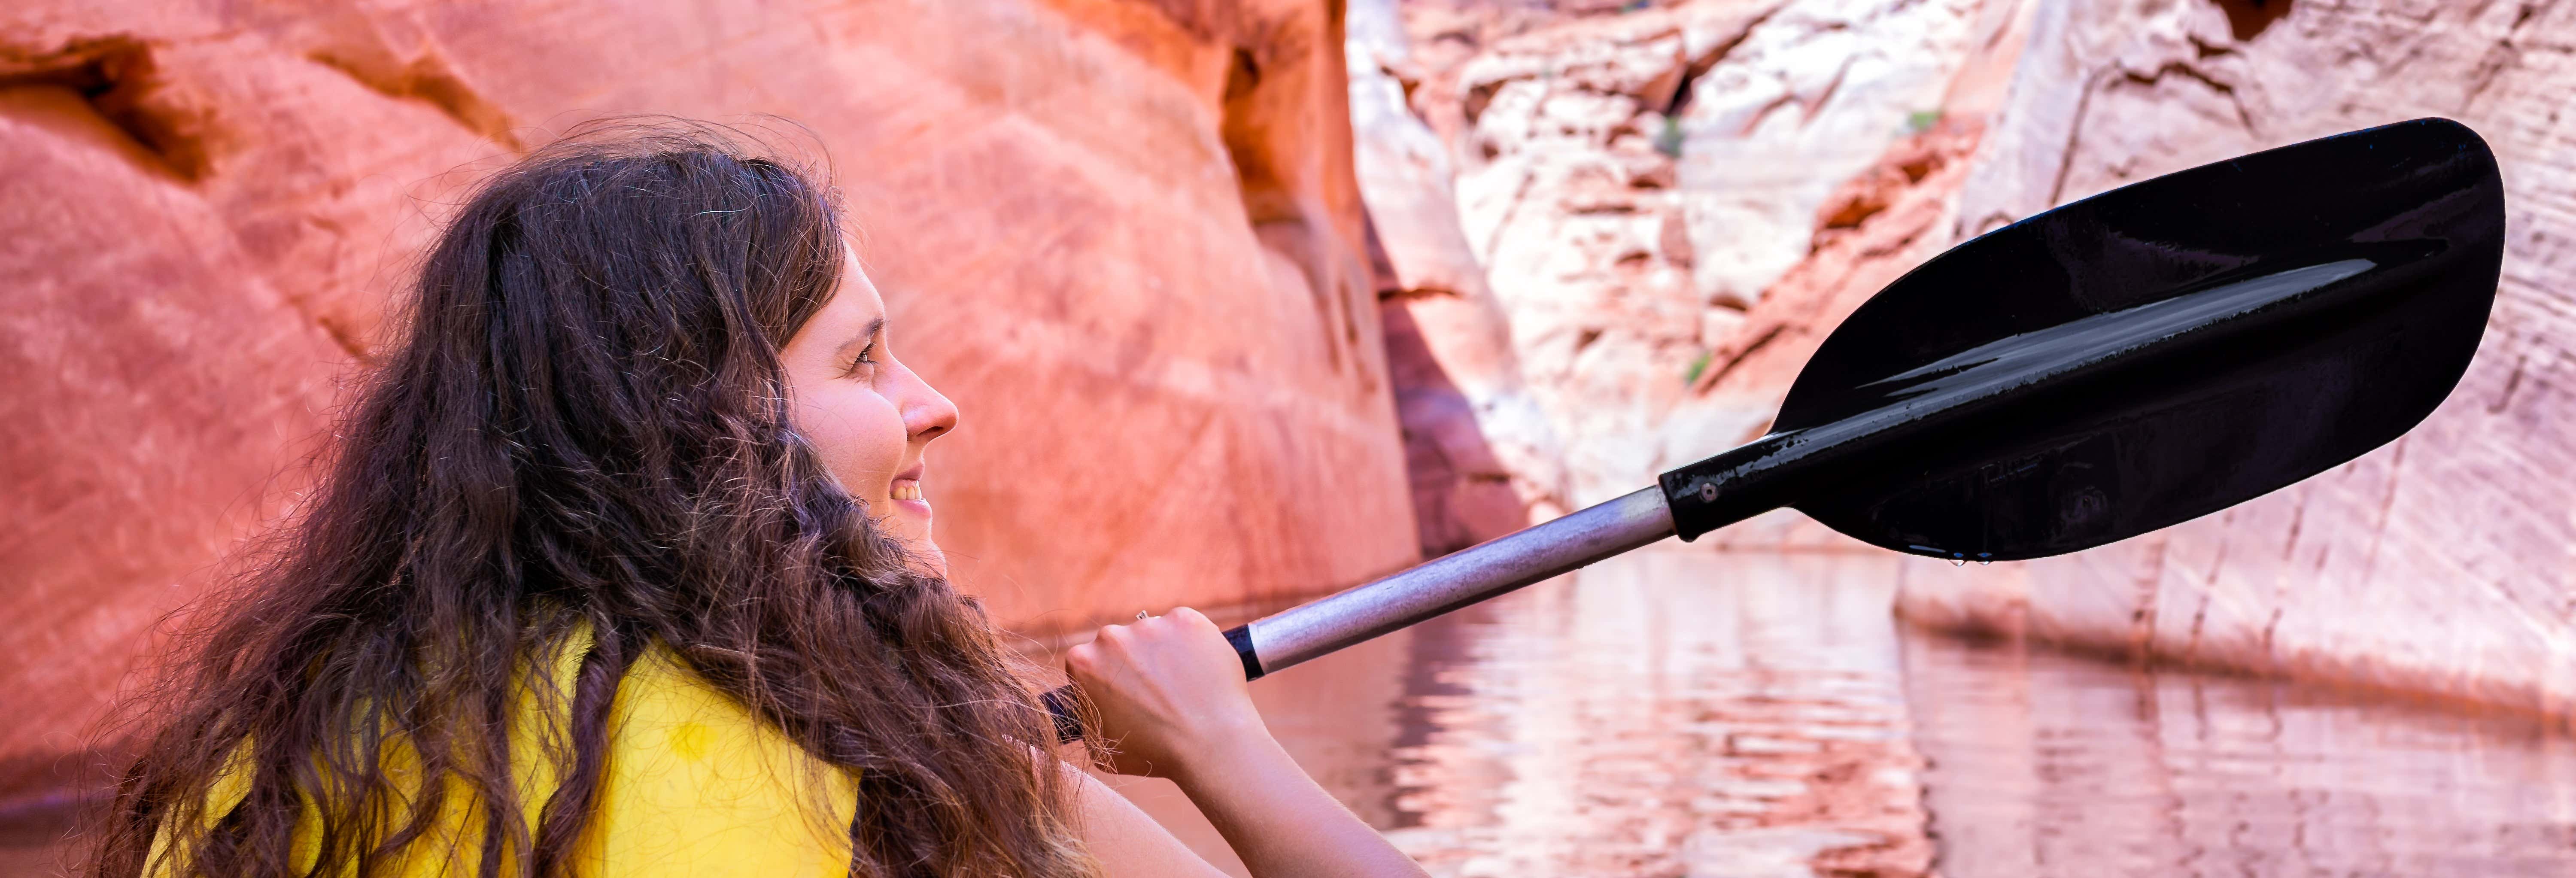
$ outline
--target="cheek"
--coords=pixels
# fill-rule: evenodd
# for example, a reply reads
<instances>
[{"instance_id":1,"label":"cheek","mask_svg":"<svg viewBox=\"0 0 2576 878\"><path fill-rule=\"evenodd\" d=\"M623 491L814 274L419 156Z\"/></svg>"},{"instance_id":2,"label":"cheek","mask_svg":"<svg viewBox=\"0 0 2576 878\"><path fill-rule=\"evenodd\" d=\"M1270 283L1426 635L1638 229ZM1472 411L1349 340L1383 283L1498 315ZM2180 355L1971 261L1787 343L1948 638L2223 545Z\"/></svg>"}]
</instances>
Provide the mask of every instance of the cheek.
<instances>
[{"instance_id":1,"label":"cheek","mask_svg":"<svg viewBox=\"0 0 2576 878\"><path fill-rule=\"evenodd\" d=\"M901 463L906 446L906 433L899 413L883 398L862 388L835 389L827 392L800 394L797 427L806 435L845 490L863 499L884 500L891 478Z\"/></svg>"}]
</instances>

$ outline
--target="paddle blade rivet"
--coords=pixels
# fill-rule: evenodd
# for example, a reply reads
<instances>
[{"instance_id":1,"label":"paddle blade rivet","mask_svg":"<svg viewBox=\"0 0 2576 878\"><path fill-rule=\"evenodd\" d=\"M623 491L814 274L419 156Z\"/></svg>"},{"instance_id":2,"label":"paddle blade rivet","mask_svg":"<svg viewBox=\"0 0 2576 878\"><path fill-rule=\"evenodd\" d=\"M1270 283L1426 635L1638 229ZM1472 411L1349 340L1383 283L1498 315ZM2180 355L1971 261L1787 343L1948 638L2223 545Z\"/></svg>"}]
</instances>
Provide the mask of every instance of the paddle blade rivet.
<instances>
[{"instance_id":1,"label":"paddle blade rivet","mask_svg":"<svg viewBox=\"0 0 2576 878\"><path fill-rule=\"evenodd\" d=\"M1702 482L1698 490L1698 494L1702 502L1715 502L1718 490L1714 482Z\"/></svg>"}]
</instances>

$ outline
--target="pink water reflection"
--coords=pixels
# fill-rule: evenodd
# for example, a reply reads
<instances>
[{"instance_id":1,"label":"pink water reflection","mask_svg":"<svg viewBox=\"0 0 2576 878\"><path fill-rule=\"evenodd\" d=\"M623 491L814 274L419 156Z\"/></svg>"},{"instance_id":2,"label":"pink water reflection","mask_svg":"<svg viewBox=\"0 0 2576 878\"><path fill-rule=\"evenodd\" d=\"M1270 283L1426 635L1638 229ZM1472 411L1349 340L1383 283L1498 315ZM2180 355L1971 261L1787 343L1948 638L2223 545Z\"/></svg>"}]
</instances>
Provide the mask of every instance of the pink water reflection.
<instances>
[{"instance_id":1,"label":"pink water reflection","mask_svg":"<svg viewBox=\"0 0 2576 878\"><path fill-rule=\"evenodd\" d=\"M1321 780L1438 875L1809 875L1818 867L1846 874L1919 875L1931 858L1919 791L1921 762L1908 739L1898 640L1887 612L1893 561L1868 555L1726 556L1687 550L1643 552L1274 676L1255 687L1276 731Z\"/></svg>"},{"instance_id":2,"label":"pink water reflection","mask_svg":"<svg viewBox=\"0 0 2576 878\"><path fill-rule=\"evenodd\" d=\"M2141 671L2111 663L1933 637L1906 638L1908 687L1918 744L1931 759L1925 795L1946 876L2018 875L2576 875L2576 741L2526 717L2478 715L2262 681Z\"/></svg>"},{"instance_id":3,"label":"pink water reflection","mask_svg":"<svg viewBox=\"0 0 2576 878\"><path fill-rule=\"evenodd\" d=\"M1902 631L1886 610L1897 557L1865 554L1729 555L1682 549L1640 553L1276 676L1255 687L1275 727L1310 770L1438 875L1950 875L2576 875L2576 742L2527 721L2449 713L2249 680L2139 671L2118 665Z\"/></svg>"}]
</instances>

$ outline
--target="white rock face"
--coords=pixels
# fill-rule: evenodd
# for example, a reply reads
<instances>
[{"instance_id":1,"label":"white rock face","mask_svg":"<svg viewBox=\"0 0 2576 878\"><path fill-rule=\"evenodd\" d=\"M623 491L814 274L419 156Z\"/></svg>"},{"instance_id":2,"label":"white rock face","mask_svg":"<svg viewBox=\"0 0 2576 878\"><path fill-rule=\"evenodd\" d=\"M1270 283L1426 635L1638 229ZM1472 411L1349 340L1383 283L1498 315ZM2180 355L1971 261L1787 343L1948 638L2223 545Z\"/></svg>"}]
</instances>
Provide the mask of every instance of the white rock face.
<instances>
[{"instance_id":1,"label":"white rock face","mask_svg":"<svg viewBox=\"0 0 2576 878\"><path fill-rule=\"evenodd\" d=\"M1694 406L1693 381L1718 352L1751 348L1742 334L1762 330L1745 313L1788 271L1810 257L1821 209L1833 193L1942 110L1956 74L2019 5L2011 0L1703 0L1624 12L1523 20L1492 10L1464 16L1443 3L1407 4L1414 43L1454 50L1449 65L1429 64L1413 102L1455 149L1457 210L1470 250L1488 269L1494 295L1508 313L1523 373L1562 442L1576 505L1599 502L1648 484L1657 471L1741 442L1767 422L1773 398L1748 406Z\"/></svg>"},{"instance_id":2,"label":"white rock face","mask_svg":"<svg viewBox=\"0 0 2576 878\"><path fill-rule=\"evenodd\" d=\"M1956 234L1971 234L2120 184L2239 154L2367 126L2438 114L2476 128L2498 152L2508 188L2508 254L2496 309L2479 358L2446 404L2411 434L2346 466L2218 515L2073 557L2034 562L2017 577L1929 577L1909 584L1901 609L1928 622L2014 629L2098 649L2141 651L2179 662L2406 688L2565 714L2576 697L2575 469L2565 463L2576 416L2576 112L2567 105L2576 77L2576 3L2353 0L2339 3L2053 0L2041 8L2010 99L1964 192Z\"/></svg>"},{"instance_id":3,"label":"white rock face","mask_svg":"<svg viewBox=\"0 0 2576 878\"><path fill-rule=\"evenodd\" d=\"M1785 4L1772 11L1696 79L1678 120L1683 139L1679 175L1695 257L1693 281L1699 294L1712 303L1748 306L1808 253L1815 215L1836 187L1873 164L1893 140L1938 118L1953 74L1975 46L1985 20L2014 4L1975 0L1809 0Z\"/></svg>"},{"instance_id":4,"label":"white rock face","mask_svg":"<svg viewBox=\"0 0 2576 878\"><path fill-rule=\"evenodd\" d=\"M1455 74L1460 156L1457 203L1470 242L1489 267L1495 294L1510 315L1525 371L1563 442L1576 505L1595 503L1646 485L1653 475L1642 466L1656 444L1654 414L1684 393L1687 371L1702 347L1703 304L1690 282L1691 251L1669 138L1661 144L1665 110L1690 66L1690 32L1749 26L1763 9L1740 2L1577 19L1497 42L1462 65Z\"/></svg>"}]
</instances>

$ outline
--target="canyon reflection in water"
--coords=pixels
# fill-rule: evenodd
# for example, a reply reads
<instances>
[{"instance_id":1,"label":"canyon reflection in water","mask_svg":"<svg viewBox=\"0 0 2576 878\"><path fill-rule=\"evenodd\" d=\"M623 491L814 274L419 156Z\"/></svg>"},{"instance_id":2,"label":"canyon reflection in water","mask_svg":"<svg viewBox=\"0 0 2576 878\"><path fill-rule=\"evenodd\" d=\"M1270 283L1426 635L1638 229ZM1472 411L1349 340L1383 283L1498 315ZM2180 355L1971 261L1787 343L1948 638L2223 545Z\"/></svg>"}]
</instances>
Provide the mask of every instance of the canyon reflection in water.
<instances>
[{"instance_id":1,"label":"canyon reflection in water","mask_svg":"<svg viewBox=\"0 0 2576 878\"><path fill-rule=\"evenodd\" d=\"M2576 875L2576 740L2525 718L2470 714L2273 682L2162 671L1909 631L1887 611L1898 565L1920 561L1883 554L1731 554L1666 547L1633 554L1268 677L1253 688L1280 739L1314 775L1438 876L1804 876L2523 875ZM1229 861L1214 833L1164 781L1115 781L1196 847ZM0 875L55 874L61 825L43 821L0 839Z\"/></svg>"},{"instance_id":2,"label":"canyon reflection in water","mask_svg":"<svg viewBox=\"0 0 2576 878\"><path fill-rule=\"evenodd\" d=\"M1282 740L1325 783L1438 875L1916 875L2287 875L2576 874L2576 741L2526 719L2463 714L2272 682L2160 671L1906 631L1887 611L1900 557L1859 554L1748 555L1679 548L1644 551L1277 675L1254 687ZM1174 802L1140 789L1150 809L1168 814Z\"/></svg>"}]
</instances>

